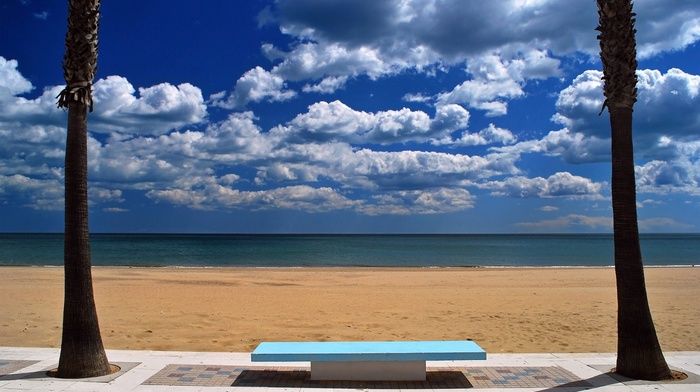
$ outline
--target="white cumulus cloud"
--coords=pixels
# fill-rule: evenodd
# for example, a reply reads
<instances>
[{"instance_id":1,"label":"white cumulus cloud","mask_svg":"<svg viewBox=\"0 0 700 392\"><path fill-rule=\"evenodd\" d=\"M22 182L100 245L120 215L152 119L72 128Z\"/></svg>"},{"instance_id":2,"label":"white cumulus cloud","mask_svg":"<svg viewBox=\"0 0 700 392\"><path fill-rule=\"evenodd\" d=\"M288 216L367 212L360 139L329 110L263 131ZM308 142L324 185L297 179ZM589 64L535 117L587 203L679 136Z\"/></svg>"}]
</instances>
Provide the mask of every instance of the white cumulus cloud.
<instances>
[{"instance_id":1,"label":"white cumulus cloud","mask_svg":"<svg viewBox=\"0 0 700 392\"><path fill-rule=\"evenodd\" d=\"M286 135L291 139L298 138L308 141L342 141L350 143L367 143L388 144L401 143L411 141L424 142L436 139L445 139L451 132L468 127L469 113L458 105L453 104L438 107L432 120L426 112L407 109L381 111L374 113L356 111L340 101L329 102L322 101L311 105L307 113L300 114L283 128Z\"/></svg>"},{"instance_id":2,"label":"white cumulus cloud","mask_svg":"<svg viewBox=\"0 0 700 392\"><path fill-rule=\"evenodd\" d=\"M281 77L265 70L259 66L250 70L238 79L233 91L225 101L223 99L215 100L212 104L223 108L230 109L243 107L250 102L271 101L286 101L296 96L296 92L287 89L285 80ZM217 98L222 98L220 94Z\"/></svg>"},{"instance_id":3,"label":"white cumulus cloud","mask_svg":"<svg viewBox=\"0 0 700 392\"><path fill-rule=\"evenodd\" d=\"M534 178L518 177L511 177L503 181L493 181L485 183L479 186L491 190L494 195L507 196L519 198L530 198L534 197L541 198L561 197L574 198L601 198L600 193L602 188L602 184L594 182L587 178L573 175L567 172L558 172L547 178L538 177Z\"/></svg>"},{"instance_id":4,"label":"white cumulus cloud","mask_svg":"<svg viewBox=\"0 0 700 392\"><path fill-rule=\"evenodd\" d=\"M0 100L4 97L19 95L31 91L33 87L30 81L24 78L17 69L18 63L16 60L8 60L1 56L0 57Z\"/></svg>"},{"instance_id":5,"label":"white cumulus cloud","mask_svg":"<svg viewBox=\"0 0 700 392\"><path fill-rule=\"evenodd\" d=\"M139 88L139 98L135 94L135 90L126 78L118 76L109 76L104 79L100 79L94 84L95 115L92 120L91 129L97 130L147 134L161 134L191 124L203 122L207 114L202 94L200 89L190 84L186 83L176 86L166 83L144 88Z\"/></svg>"}]
</instances>

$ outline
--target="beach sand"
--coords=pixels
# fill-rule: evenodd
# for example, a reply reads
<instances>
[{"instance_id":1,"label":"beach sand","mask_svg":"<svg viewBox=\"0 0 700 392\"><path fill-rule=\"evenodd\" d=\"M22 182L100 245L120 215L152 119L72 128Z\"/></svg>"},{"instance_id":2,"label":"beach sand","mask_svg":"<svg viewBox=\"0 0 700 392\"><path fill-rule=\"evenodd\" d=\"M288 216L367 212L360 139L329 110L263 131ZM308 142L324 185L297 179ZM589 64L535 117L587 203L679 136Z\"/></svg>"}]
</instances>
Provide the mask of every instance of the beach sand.
<instances>
[{"instance_id":1,"label":"beach sand","mask_svg":"<svg viewBox=\"0 0 700 392\"><path fill-rule=\"evenodd\" d=\"M442 340L473 339L489 353L535 352L616 352L616 302L614 272L613 268L519 269L374 269L352 268L318 269L262 269L94 268L94 288L103 340L107 349L249 352L261 341ZM54 267L0 267L0 346L60 347L63 294L63 269ZM700 268L647 268L646 275L651 307L662 348L667 351L700 351Z\"/></svg>"}]
</instances>

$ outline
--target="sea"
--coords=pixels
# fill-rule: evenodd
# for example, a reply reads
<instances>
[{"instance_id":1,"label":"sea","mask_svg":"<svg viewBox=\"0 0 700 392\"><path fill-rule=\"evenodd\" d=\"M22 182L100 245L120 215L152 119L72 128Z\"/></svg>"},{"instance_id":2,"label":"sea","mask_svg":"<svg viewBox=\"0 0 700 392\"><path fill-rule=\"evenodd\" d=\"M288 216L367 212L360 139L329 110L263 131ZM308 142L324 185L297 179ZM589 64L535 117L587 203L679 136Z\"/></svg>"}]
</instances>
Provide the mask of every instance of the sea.
<instances>
[{"instance_id":1,"label":"sea","mask_svg":"<svg viewBox=\"0 0 700 392\"><path fill-rule=\"evenodd\" d=\"M93 266L170 267L418 267L425 268L458 267L594 267L614 265L612 234L451 234L447 235L325 234L91 234L91 252ZM63 262L63 234L0 233L0 266L61 266ZM700 266L700 234L641 234L640 239L644 264L648 266Z\"/></svg>"}]
</instances>

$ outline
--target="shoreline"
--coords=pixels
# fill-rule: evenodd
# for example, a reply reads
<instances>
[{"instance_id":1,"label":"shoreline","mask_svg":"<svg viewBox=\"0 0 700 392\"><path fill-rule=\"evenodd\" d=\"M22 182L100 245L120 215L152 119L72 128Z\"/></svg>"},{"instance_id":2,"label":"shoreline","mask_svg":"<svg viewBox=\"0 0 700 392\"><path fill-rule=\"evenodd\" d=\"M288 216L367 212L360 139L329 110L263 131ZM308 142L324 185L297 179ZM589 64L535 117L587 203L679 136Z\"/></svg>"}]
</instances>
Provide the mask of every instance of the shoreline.
<instances>
[{"instance_id":1,"label":"shoreline","mask_svg":"<svg viewBox=\"0 0 700 392\"><path fill-rule=\"evenodd\" d=\"M117 349L250 352L260 341L387 340L459 340L471 338L491 353L556 352L614 352L616 347L616 297L614 269L610 267L517 268L325 267L212 267L93 267L93 276L96 302L105 348ZM61 267L10 267L0 268L0 346L58 347L60 343L63 296L63 272ZM692 299L700 297L700 269L692 267L651 267L646 269L647 289L658 334L663 348L668 351L700 351L700 302Z\"/></svg>"}]
</instances>

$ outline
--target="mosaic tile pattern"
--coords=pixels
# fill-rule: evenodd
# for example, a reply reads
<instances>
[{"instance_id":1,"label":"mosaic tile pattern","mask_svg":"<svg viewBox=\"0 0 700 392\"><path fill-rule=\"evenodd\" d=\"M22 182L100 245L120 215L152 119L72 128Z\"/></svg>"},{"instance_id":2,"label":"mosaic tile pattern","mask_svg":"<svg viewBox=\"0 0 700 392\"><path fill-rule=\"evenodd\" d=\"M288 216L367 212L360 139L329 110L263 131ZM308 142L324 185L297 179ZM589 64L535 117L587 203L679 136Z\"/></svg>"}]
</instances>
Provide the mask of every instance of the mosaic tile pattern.
<instances>
[{"instance_id":1,"label":"mosaic tile pattern","mask_svg":"<svg viewBox=\"0 0 700 392\"><path fill-rule=\"evenodd\" d=\"M470 381L475 388L492 388L496 387L501 388L541 388L564 387L588 387L593 386L587 382L582 380L570 372L560 367L480 367L478 368L468 368L463 371L465 375Z\"/></svg>"},{"instance_id":2,"label":"mosaic tile pattern","mask_svg":"<svg viewBox=\"0 0 700 392\"><path fill-rule=\"evenodd\" d=\"M181 386L231 386L245 369L237 367L227 366L197 365L167 365L166 367L144 382L143 385L158 385Z\"/></svg>"},{"instance_id":3,"label":"mosaic tile pattern","mask_svg":"<svg viewBox=\"0 0 700 392\"><path fill-rule=\"evenodd\" d=\"M0 377L13 373L19 370L34 364L39 361L15 360L4 360L0 359Z\"/></svg>"},{"instance_id":4,"label":"mosaic tile pattern","mask_svg":"<svg viewBox=\"0 0 700 392\"><path fill-rule=\"evenodd\" d=\"M168 365L142 384L147 385L192 386L214 387L229 386L262 387L311 388L333 388L408 389L503 388L591 387L591 385L561 367L470 367L438 368L427 369L427 381L311 381L309 368L275 367L250 367L195 365Z\"/></svg>"}]
</instances>

